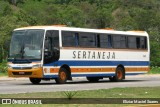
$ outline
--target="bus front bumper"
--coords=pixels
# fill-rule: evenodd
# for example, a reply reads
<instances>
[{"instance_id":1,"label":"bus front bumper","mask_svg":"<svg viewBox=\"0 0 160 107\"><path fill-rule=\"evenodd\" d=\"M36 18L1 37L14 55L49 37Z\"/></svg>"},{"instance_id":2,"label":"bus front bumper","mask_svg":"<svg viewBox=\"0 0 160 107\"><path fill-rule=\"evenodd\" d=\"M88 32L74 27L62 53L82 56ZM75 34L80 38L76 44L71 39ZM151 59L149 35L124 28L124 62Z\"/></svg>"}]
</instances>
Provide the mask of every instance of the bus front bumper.
<instances>
[{"instance_id":1,"label":"bus front bumper","mask_svg":"<svg viewBox=\"0 0 160 107\"><path fill-rule=\"evenodd\" d=\"M43 76L43 71L42 67L38 67L40 68L25 69L16 69L8 68L8 76L11 77L29 77L38 78L42 78Z\"/></svg>"}]
</instances>

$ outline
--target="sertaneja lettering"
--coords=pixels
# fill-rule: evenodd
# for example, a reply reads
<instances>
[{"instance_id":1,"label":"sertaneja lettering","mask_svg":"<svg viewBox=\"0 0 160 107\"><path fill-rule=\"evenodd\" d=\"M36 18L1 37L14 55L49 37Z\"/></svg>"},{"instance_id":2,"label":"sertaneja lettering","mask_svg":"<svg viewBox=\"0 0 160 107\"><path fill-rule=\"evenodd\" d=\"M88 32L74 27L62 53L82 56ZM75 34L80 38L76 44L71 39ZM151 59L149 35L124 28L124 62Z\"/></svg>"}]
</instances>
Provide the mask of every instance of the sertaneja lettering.
<instances>
[{"instance_id":1,"label":"sertaneja lettering","mask_svg":"<svg viewBox=\"0 0 160 107\"><path fill-rule=\"evenodd\" d=\"M115 52L102 52L88 51L73 51L73 57L71 58L76 59L115 59L116 57Z\"/></svg>"}]
</instances>

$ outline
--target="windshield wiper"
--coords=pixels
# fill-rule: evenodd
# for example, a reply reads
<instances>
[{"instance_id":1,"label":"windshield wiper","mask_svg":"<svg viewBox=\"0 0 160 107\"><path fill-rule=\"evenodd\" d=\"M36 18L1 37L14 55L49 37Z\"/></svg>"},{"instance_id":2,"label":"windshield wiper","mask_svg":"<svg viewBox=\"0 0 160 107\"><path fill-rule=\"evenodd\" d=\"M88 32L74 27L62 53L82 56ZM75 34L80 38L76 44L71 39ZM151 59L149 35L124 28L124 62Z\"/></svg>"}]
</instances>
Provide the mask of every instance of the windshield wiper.
<instances>
[{"instance_id":1,"label":"windshield wiper","mask_svg":"<svg viewBox=\"0 0 160 107\"><path fill-rule=\"evenodd\" d=\"M32 63L32 61L28 59L25 59L25 61L29 62L27 63Z\"/></svg>"}]
</instances>

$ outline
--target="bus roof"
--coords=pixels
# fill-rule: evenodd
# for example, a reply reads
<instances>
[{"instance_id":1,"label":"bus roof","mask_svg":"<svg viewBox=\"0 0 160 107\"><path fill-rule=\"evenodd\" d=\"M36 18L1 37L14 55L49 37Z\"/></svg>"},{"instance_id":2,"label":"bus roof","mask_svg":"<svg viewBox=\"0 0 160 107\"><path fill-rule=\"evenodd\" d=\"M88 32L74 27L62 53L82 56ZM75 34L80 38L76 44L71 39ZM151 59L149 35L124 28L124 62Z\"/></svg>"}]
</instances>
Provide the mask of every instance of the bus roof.
<instances>
[{"instance_id":1,"label":"bus roof","mask_svg":"<svg viewBox=\"0 0 160 107\"><path fill-rule=\"evenodd\" d=\"M25 27L14 29L14 31L19 30L33 29L37 29L52 30L60 30L69 31L78 32L76 31L81 32L96 33L104 33L113 34L117 34L124 35L122 34L127 35L137 35L148 36L147 32L145 31L135 31L137 30L131 31L119 31L112 29L104 28L106 29L96 29L82 28L71 27L67 27L64 25L53 25L51 26L31 26Z\"/></svg>"}]
</instances>

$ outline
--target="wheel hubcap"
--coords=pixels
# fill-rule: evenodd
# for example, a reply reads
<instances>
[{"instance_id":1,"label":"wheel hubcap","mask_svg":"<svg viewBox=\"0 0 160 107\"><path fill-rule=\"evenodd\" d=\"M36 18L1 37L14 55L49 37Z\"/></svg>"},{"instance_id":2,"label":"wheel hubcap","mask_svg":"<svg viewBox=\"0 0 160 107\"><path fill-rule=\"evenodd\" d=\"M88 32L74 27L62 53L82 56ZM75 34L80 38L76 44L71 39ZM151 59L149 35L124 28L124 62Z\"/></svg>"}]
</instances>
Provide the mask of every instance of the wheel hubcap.
<instances>
[{"instance_id":1,"label":"wheel hubcap","mask_svg":"<svg viewBox=\"0 0 160 107\"><path fill-rule=\"evenodd\" d=\"M117 75L118 79L122 79L123 75L122 76L122 71L120 70L118 70Z\"/></svg>"},{"instance_id":2,"label":"wheel hubcap","mask_svg":"<svg viewBox=\"0 0 160 107\"><path fill-rule=\"evenodd\" d=\"M66 78L66 74L63 70L60 74L60 78L61 80L65 80Z\"/></svg>"}]
</instances>

